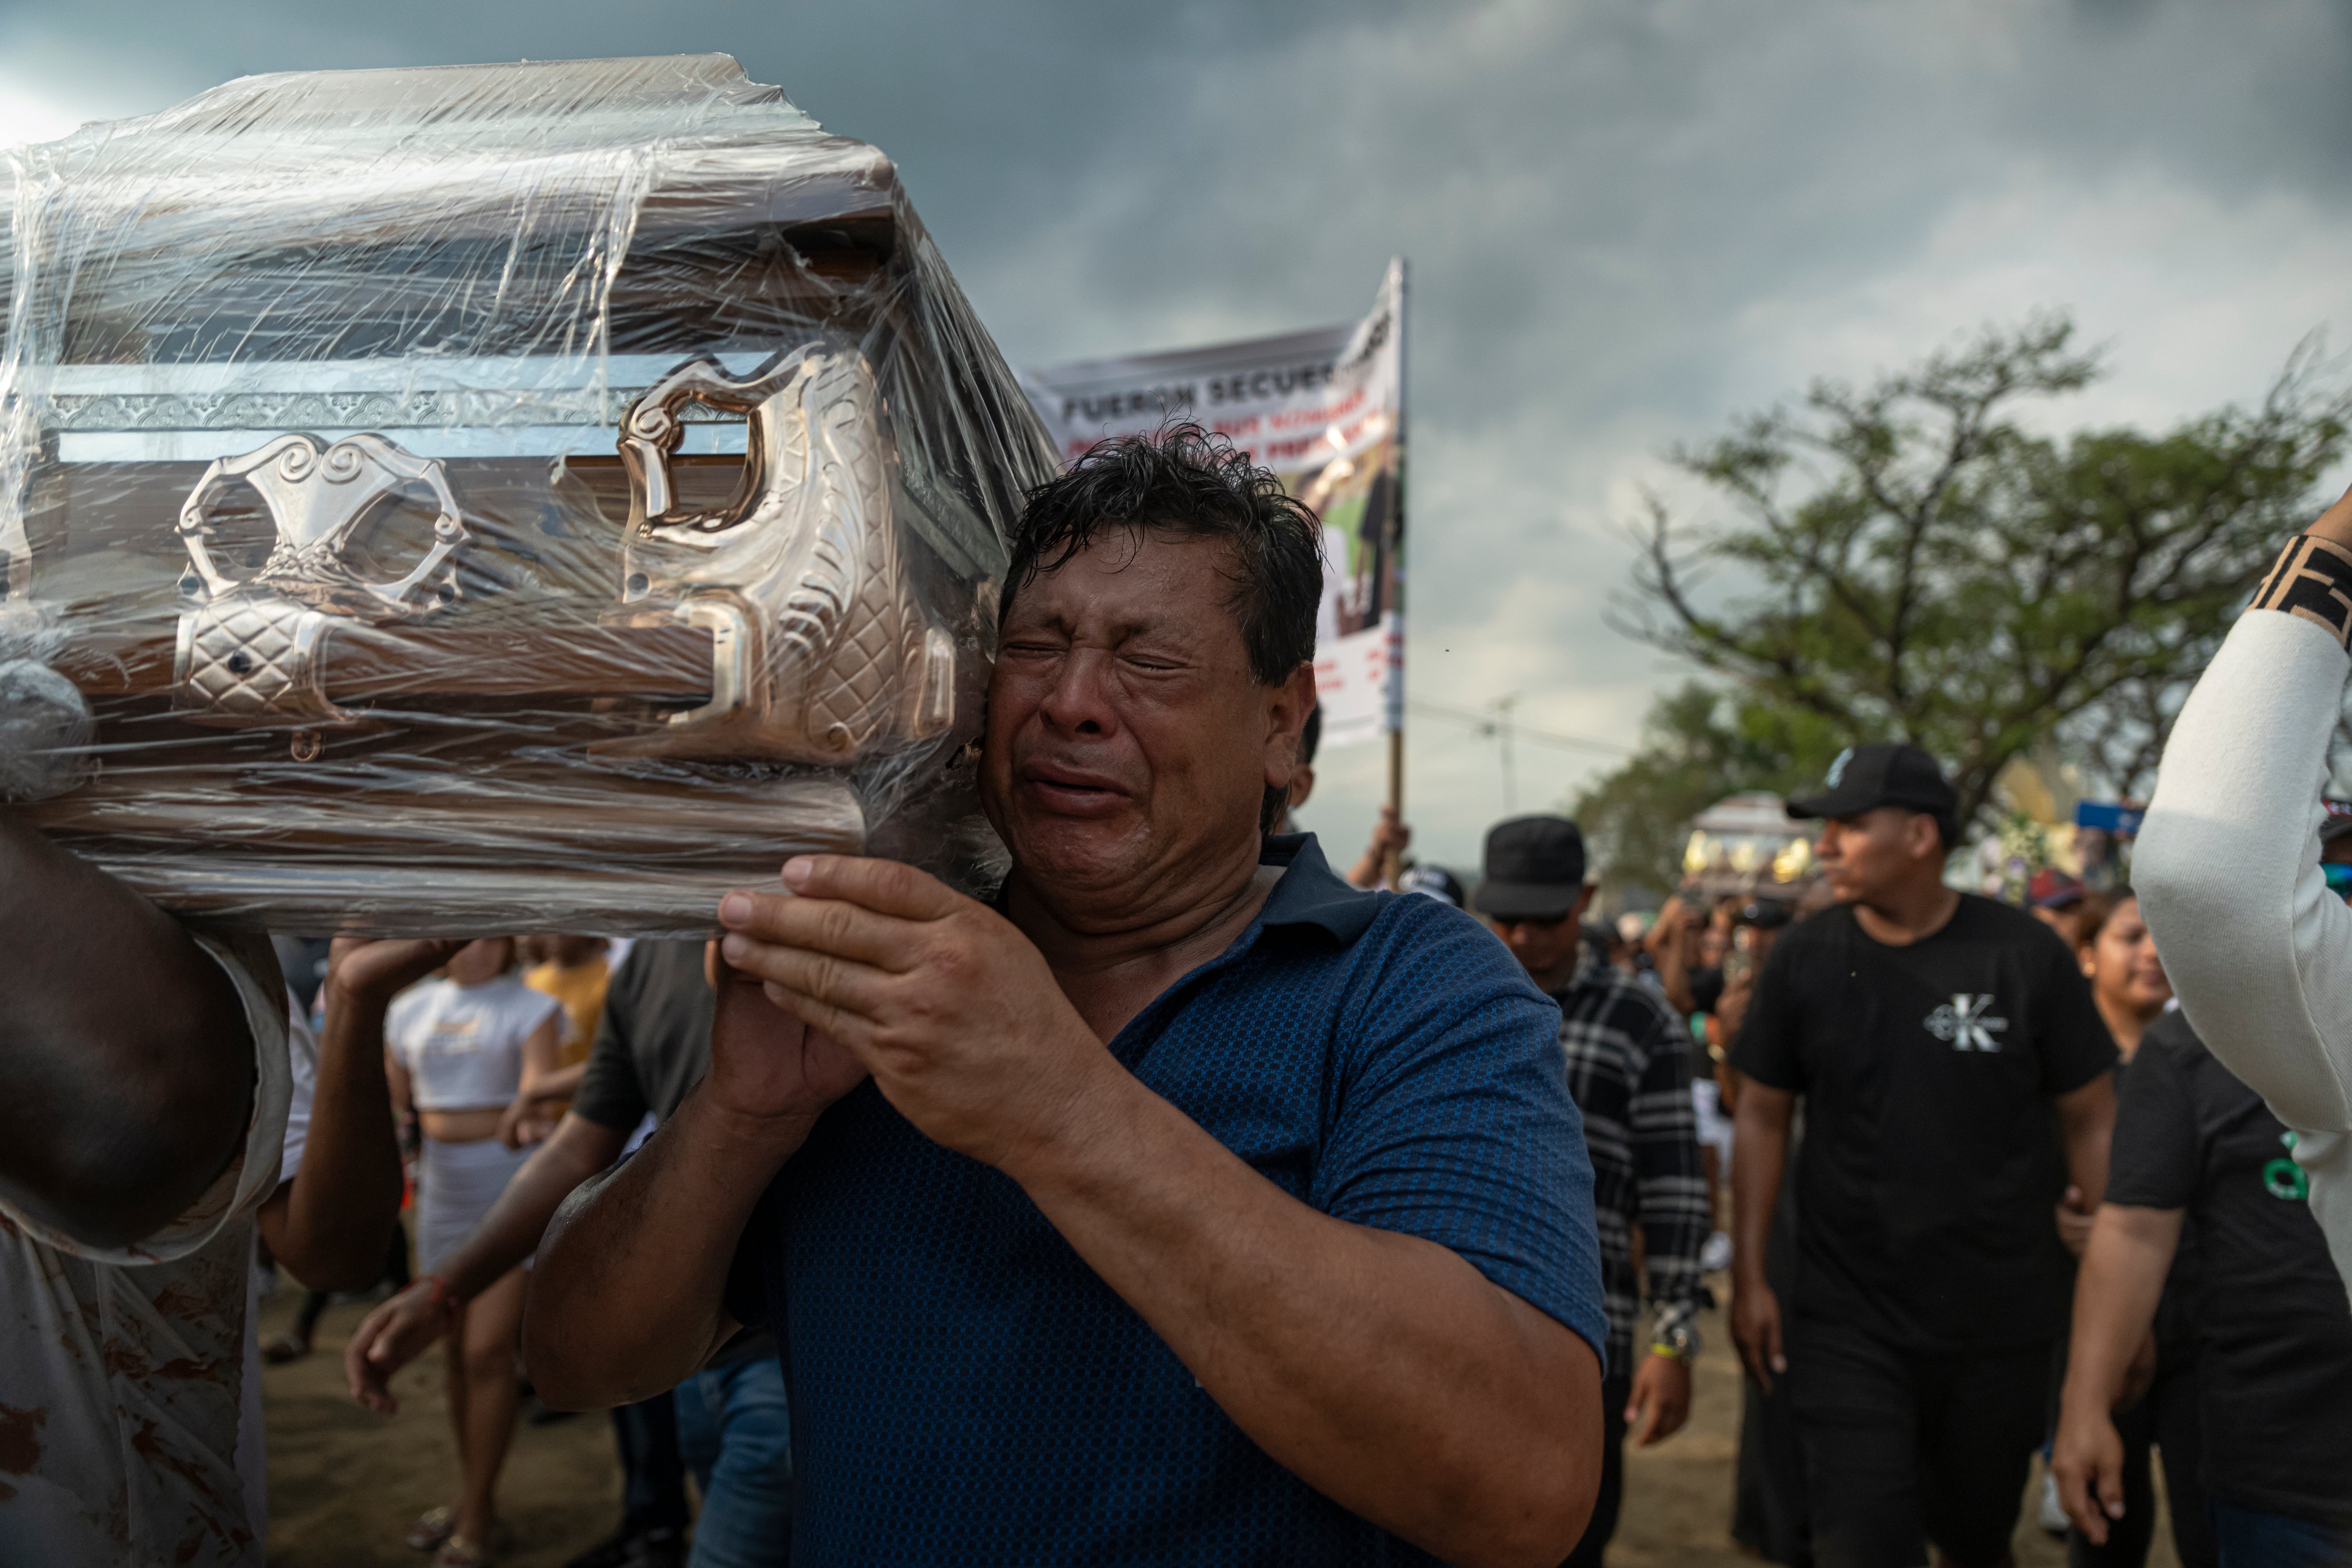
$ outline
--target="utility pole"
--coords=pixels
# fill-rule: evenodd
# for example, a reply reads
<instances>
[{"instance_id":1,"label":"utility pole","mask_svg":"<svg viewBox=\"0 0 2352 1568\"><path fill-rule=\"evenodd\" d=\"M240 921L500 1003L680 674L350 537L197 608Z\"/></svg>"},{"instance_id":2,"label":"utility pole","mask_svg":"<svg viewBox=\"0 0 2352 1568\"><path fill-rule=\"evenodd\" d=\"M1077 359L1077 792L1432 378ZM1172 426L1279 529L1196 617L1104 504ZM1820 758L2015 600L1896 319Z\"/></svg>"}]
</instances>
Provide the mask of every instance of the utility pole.
<instances>
[{"instance_id":1,"label":"utility pole","mask_svg":"<svg viewBox=\"0 0 2352 1568\"><path fill-rule=\"evenodd\" d=\"M1497 716L1494 731L1498 737L1503 780L1504 810L1507 816L1516 816L1516 773L1512 734L1511 713L1521 694L1515 692L1495 700L1490 705L1496 710Z\"/></svg>"}]
</instances>

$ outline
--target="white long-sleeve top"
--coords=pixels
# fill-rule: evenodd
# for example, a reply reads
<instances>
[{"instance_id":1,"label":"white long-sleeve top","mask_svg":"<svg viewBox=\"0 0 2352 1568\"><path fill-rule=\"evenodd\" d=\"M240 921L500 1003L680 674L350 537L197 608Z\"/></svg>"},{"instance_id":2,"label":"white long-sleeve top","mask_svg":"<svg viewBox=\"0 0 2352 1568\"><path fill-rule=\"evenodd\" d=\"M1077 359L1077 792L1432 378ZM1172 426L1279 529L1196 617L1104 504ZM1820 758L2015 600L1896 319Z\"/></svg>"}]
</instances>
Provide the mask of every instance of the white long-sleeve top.
<instances>
[{"instance_id":1,"label":"white long-sleeve top","mask_svg":"<svg viewBox=\"0 0 2352 1568\"><path fill-rule=\"evenodd\" d=\"M2256 608L2240 616L2175 723L2134 858L2133 879L2142 911L2190 1024L2216 1058L2266 1100L2276 1116L2297 1134L2293 1154L2310 1177L2310 1207L2322 1226L2338 1270L2352 1288L2352 910L2325 886L2317 840L2326 752L2352 659L2328 628L2292 614Z\"/></svg>"}]
</instances>

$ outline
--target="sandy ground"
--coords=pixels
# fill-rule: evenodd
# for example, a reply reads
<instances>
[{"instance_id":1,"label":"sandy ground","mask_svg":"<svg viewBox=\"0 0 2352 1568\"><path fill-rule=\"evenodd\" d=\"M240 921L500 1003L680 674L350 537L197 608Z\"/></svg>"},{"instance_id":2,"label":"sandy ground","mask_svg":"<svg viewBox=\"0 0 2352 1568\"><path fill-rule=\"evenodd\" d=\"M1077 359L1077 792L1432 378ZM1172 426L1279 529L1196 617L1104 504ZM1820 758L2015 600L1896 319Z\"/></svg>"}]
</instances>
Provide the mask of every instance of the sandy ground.
<instances>
[{"instance_id":1,"label":"sandy ground","mask_svg":"<svg viewBox=\"0 0 2352 1568\"><path fill-rule=\"evenodd\" d=\"M338 1304L326 1313L315 1352L305 1361L264 1370L272 1510L268 1555L271 1568L415 1567L424 1561L400 1539L417 1512L452 1498L457 1478L455 1448L443 1409L440 1354L429 1353L394 1381L402 1412L388 1420L362 1411L343 1391L341 1349L365 1308ZM1623 1521L1609 1556L1613 1568L1727 1568L1751 1563L1728 1537L1728 1521L1740 1397L1739 1375L1718 1316L1703 1323L1707 1346L1697 1366L1693 1420L1686 1430L1653 1450L1629 1452ZM502 1562L513 1568L552 1568L608 1533L617 1522L620 1479L608 1418L595 1415L518 1430L499 1495L517 1545ZM2064 1551L2034 1525L2028 1507L2016 1540L2019 1568L2060 1568ZM274 1333L289 1323L301 1294L289 1284L263 1307L262 1332ZM2166 1530L2160 1527L2151 1568L2177 1568Z\"/></svg>"},{"instance_id":2,"label":"sandy ground","mask_svg":"<svg viewBox=\"0 0 2352 1568\"><path fill-rule=\"evenodd\" d=\"M356 1568L379 1564L419 1568L428 1559L407 1549L403 1538L418 1512L455 1499L458 1476L454 1439L446 1415L441 1352L436 1348L399 1373L393 1384L402 1407L394 1417L376 1417L348 1396L341 1366L341 1350L368 1307L337 1302L323 1317L313 1353L300 1362L262 1369L271 1509L268 1559L270 1568ZM618 1524L621 1481L609 1416L577 1415L547 1426L519 1425L500 1488L501 1514L515 1535L515 1548L499 1561L509 1568L553 1568L609 1533ZM288 1280L261 1310L264 1338L289 1327L303 1295Z\"/></svg>"}]
</instances>

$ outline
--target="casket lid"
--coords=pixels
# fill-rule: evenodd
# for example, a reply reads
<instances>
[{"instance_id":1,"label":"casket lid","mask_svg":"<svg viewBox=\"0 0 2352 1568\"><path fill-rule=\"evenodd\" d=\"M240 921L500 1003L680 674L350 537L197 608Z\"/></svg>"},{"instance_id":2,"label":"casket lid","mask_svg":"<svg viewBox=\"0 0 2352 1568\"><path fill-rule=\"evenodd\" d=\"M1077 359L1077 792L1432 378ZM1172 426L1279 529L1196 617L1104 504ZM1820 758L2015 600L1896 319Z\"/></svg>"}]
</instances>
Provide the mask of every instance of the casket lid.
<instances>
[{"instance_id":1,"label":"casket lid","mask_svg":"<svg viewBox=\"0 0 2352 1568\"><path fill-rule=\"evenodd\" d=\"M751 82L731 55L708 54L259 74L233 79L142 122L147 129L168 134L279 134L296 132L359 139L464 124L503 126L541 132L552 122L566 126L565 138L598 121L629 124L639 135L651 125L675 132L685 120L749 111L765 128L793 119L814 133L817 123L788 102L778 87Z\"/></svg>"},{"instance_id":2,"label":"casket lid","mask_svg":"<svg viewBox=\"0 0 2352 1568\"><path fill-rule=\"evenodd\" d=\"M883 257L894 247L896 167L872 145L829 134L773 87L751 82L730 56L716 55L272 74L239 79L150 117L90 124L57 142L0 151L0 184L39 184L45 199L26 205L0 191L0 227L18 285L26 268L73 267L95 248L107 258L97 285L136 290L163 277L324 253L440 257L472 245L526 246L607 230L629 252L651 250L670 236L707 239L823 226L815 248L853 245ZM39 215L37 233L8 232L27 212Z\"/></svg>"}]
</instances>

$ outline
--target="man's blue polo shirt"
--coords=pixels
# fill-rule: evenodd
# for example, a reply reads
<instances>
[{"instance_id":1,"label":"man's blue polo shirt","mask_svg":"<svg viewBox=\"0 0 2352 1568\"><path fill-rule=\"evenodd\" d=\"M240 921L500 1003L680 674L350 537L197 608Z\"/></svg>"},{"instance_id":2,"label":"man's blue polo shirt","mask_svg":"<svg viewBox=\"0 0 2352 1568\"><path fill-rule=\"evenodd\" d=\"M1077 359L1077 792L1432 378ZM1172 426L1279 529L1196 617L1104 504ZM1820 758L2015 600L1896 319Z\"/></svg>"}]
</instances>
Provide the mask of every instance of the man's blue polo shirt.
<instances>
[{"instance_id":1,"label":"man's blue polo shirt","mask_svg":"<svg viewBox=\"0 0 2352 1568\"><path fill-rule=\"evenodd\" d=\"M827 1111L754 1211L728 1292L733 1316L776 1329L790 1395L796 1476L793 1559L800 1568L887 1564L1404 1563L1433 1561L1324 1498L1263 1454L1208 1395L1144 1320L1095 1274L1010 1177L927 1140L867 1082ZM1498 942L1467 915L1427 896L1362 893L1333 875L1311 836L1269 839L1265 860L1287 867L1256 921L1219 957L1188 974L1139 1014L1109 1045L1122 1064L1285 1192L1323 1214L1440 1243L1606 1353L1591 1168L1558 1042L1558 1012Z\"/></svg>"}]
</instances>

